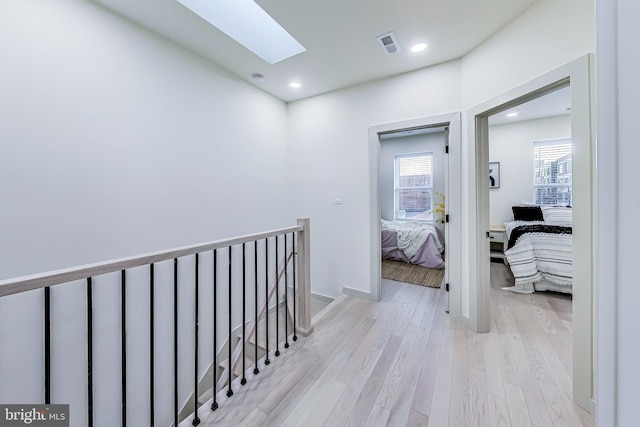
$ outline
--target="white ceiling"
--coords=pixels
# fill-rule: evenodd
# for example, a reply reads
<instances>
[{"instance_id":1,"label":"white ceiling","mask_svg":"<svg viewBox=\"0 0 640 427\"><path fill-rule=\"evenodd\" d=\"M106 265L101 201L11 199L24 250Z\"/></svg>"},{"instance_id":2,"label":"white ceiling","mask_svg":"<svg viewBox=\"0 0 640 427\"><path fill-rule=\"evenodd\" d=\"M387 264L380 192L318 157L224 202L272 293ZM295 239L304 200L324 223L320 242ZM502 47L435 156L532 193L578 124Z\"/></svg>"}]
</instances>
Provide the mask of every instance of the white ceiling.
<instances>
[{"instance_id":1,"label":"white ceiling","mask_svg":"<svg viewBox=\"0 0 640 427\"><path fill-rule=\"evenodd\" d=\"M571 91L569 86L563 88L547 94L510 109L506 111L495 114L489 117L489 125L497 125L541 118L570 114L571 102ZM514 117L507 117L508 113L519 113Z\"/></svg>"},{"instance_id":2,"label":"white ceiling","mask_svg":"<svg viewBox=\"0 0 640 427\"><path fill-rule=\"evenodd\" d=\"M505 111L489 116L489 125L499 125L543 118L570 114L571 106L571 94L570 86L559 89ZM381 141L391 139L434 133L443 132L445 127L424 127L426 128L408 129L402 129L379 136ZM519 113L513 117L508 117L507 114L515 112Z\"/></svg>"},{"instance_id":3,"label":"white ceiling","mask_svg":"<svg viewBox=\"0 0 640 427\"><path fill-rule=\"evenodd\" d=\"M481 43L538 0L339 0L317 1L260 0L256 2L306 48L306 52L275 64L270 65L174 0L94 0L117 13L178 43L242 79L285 101L292 101L361 83L413 70L459 58ZM389 31L395 31L402 51L394 55L386 55L375 38ZM430 45L427 51L416 55L410 51L410 46L417 42L425 42ZM259 85L251 79L252 72L265 75L265 82ZM292 80L300 81L304 87L292 90L287 84Z\"/></svg>"}]
</instances>

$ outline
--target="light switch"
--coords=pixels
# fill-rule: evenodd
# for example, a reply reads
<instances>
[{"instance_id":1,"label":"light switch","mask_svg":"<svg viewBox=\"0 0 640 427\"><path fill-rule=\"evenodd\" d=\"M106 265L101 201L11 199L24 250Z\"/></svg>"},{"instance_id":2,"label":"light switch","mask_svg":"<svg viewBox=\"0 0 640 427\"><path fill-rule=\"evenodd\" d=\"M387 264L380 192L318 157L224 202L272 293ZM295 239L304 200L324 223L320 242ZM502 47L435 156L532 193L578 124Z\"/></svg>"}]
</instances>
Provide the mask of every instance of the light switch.
<instances>
[{"instance_id":1,"label":"light switch","mask_svg":"<svg viewBox=\"0 0 640 427\"><path fill-rule=\"evenodd\" d=\"M339 205L343 204L343 197L341 194L338 194L334 195L333 203L337 205Z\"/></svg>"}]
</instances>

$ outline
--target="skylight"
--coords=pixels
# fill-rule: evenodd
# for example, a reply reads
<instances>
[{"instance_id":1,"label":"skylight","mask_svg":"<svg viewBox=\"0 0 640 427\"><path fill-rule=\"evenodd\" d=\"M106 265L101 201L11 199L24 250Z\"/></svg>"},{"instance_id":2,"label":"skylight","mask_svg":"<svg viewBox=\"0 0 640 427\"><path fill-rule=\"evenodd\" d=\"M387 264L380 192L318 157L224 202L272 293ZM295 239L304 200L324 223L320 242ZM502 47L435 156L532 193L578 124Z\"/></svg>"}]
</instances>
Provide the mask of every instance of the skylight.
<instances>
[{"instance_id":1,"label":"skylight","mask_svg":"<svg viewBox=\"0 0 640 427\"><path fill-rule=\"evenodd\" d=\"M253 52L269 64L273 64L306 51L306 49L256 3L252 0L177 0L186 7Z\"/></svg>"}]
</instances>

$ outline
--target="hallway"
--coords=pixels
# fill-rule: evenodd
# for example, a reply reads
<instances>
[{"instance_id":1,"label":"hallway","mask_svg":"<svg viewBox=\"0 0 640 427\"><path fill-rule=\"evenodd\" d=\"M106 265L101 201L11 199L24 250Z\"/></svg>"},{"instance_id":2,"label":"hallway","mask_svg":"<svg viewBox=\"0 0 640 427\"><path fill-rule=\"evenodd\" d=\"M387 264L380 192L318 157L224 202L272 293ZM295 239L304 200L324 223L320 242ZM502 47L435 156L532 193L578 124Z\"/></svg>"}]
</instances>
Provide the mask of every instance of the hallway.
<instances>
[{"instance_id":1,"label":"hallway","mask_svg":"<svg viewBox=\"0 0 640 427\"><path fill-rule=\"evenodd\" d=\"M201 414L202 425L325 426L355 425L370 426L530 426L593 426L592 416L571 402L571 301L567 296L543 293L524 295L499 290L509 279L509 271L503 264L492 263L492 333L476 334L463 325L450 321L445 311L445 291L383 280L383 299L378 303L343 295L314 319L315 331L310 337L300 339L278 358L272 357L272 365L256 376L250 375L246 386L234 385L234 396L220 400L220 410Z\"/></svg>"}]
</instances>

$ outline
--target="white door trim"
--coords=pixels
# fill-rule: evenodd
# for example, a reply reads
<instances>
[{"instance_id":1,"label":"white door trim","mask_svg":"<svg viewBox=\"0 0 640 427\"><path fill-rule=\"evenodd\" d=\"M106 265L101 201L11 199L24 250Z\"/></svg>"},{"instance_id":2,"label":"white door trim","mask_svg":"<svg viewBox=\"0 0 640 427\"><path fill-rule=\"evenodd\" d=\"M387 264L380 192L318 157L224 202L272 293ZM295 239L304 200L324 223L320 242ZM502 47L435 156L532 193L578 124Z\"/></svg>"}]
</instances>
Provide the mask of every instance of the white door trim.
<instances>
[{"instance_id":1,"label":"white door trim","mask_svg":"<svg viewBox=\"0 0 640 427\"><path fill-rule=\"evenodd\" d=\"M573 191L575 199L574 208L574 232L573 347L573 371L574 401L592 413L595 409L594 371L593 355L594 349L593 320L593 281L595 260L593 239L595 235L594 215L596 164L595 160L594 115L592 108L594 104L593 77L594 55L587 55L469 110L470 119L468 153L470 161L469 182L469 206L476 209L477 216L470 215L468 224L469 230L469 278L477 277L478 281L470 280L469 297L469 325L478 332L486 332L490 330L489 267L489 245L484 237L489 228L489 212L488 168L484 167L488 162L488 116L529 100L570 82L572 102L572 138L574 149L573 159L574 170Z\"/></svg>"},{"instance_id":2,"label":"white door trim","mask_svg":"<svg viewBox=\"0 0 640 427\"><path fill-rule=\"evenodd\" d=\"M378 301L380 297L381 278L380 191L379 186L380 164L380 135L399 130L432 127L449 127L449 153L447 157L447 170L445 178L445 189L446 209L450 217L450 222L445 227L447 255L445 259L447 280L450 285L449 299L450 303L449 310L452 318L466 322L466 318L461 315L461 244L461 181L461 123L460 112L371 126L369 130L369 160L370 204L370 221L371 245L370 249L372 289L372 299Z\"/></svg>"}]
</instances>

